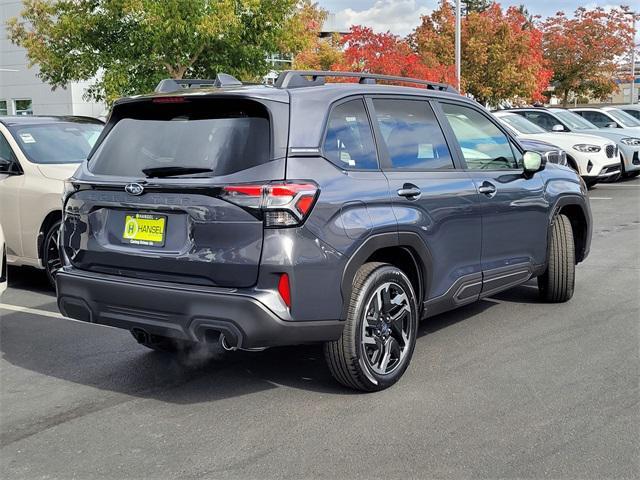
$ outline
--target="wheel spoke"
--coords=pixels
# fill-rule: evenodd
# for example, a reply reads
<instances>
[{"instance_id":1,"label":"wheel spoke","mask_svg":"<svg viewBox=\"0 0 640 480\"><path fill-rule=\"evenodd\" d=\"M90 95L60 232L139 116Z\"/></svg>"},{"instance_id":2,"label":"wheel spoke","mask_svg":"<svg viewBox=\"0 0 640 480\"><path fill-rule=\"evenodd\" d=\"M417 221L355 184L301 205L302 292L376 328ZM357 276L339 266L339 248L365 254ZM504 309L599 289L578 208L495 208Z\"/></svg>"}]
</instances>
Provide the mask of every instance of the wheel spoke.
<instances>
[{"instance_id":1,"label":"wheel spoke","mask_svg":"<svg viewBox=\"0 0 640 480\"><path fill-rule=\"evenodd\" d=\"M366 345L377 345L377 343L374 337L366 335L364 335L363 338L363 343Z\"/></svg>"},{"instance_id":2,"label":"wheel spoke","mask_svg":"<svg viewBox=\"0 0 640 480\"><path fill-rule=\"evenodd\" d=\"M387 375L394 371L402 361L410 343L412 310L410 300L405 290L400 284L393 282L388 282L378 286L369 298L362 323L362 330L361 347L368 364L373 371L378 374Z\"/></svg>"},{"instance_id":3,"label":"wheel spoke","mask_svg":"<svg viewBox=\"0 0 640 480\"><path fill-rule=\"evenodd\" d=\"M381 360L380 359L379 368L381 372L382 373L386 373L387 368L390 360L391 358L391 350L390 346L391 338L389 338L384 344L384 348Z\"/></svg>"}]
</instances>

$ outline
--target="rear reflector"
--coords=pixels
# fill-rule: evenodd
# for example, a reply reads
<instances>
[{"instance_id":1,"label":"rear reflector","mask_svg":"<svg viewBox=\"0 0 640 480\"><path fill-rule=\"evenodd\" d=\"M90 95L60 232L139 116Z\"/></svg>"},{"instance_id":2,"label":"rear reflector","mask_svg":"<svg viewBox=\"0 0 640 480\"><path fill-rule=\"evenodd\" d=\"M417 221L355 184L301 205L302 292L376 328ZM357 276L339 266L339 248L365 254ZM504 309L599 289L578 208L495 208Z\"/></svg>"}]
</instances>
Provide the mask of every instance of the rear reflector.
<instances>
[{"instance_id":1,"label":"rear reflector","mask_svg":"<svg viewBox=\"0 0 640 480\"><path fill-rule=\"evenodd\" d=\"M278 285L278 291L282 299L289 309L291 306L291 299L289 279L288 274L282 273L279 280Z\"/></svg>"}]
</instances>

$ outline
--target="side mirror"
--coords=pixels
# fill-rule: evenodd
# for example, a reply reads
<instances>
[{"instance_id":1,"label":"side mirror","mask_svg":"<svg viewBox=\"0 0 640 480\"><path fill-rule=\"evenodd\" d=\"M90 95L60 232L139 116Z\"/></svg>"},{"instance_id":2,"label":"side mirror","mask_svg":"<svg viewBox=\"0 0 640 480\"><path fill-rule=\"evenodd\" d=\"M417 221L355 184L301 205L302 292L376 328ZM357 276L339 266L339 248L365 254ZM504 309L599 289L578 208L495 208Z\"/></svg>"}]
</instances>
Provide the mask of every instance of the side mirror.
<instances>
[{"instance_id":1,"label":"side mirror","mask_svg":"<svg viewBox=\"0 0 640 480\"><path fill-rule=\"evenodd\" d=\"M618 124L615 122L611 122L606 124L606 128L618 128Z\"/></svg>"},{"instance_id":2,"label":"side mirror","mask_svg":"<svg viewBox=\"0 0 640 480\"><path fill-rule=\"evenodd\" d=\"M553 124L552 131L555 132L564 132L565 130L564 126L560 124L555 124L554 126Z\"/></svg>"},{"instance_id":3,"label":"side mirror","mask_svg":"<svg viewBox=\"0 0 640 480\"><path fill-rule=\"evenodd\" d=\"M523 160L524 172L528 175L532 175L540 170L544 169L545 165L543 158L539 153L531 151L526 151L523 155Z\"/></svg>"}]
</instances>

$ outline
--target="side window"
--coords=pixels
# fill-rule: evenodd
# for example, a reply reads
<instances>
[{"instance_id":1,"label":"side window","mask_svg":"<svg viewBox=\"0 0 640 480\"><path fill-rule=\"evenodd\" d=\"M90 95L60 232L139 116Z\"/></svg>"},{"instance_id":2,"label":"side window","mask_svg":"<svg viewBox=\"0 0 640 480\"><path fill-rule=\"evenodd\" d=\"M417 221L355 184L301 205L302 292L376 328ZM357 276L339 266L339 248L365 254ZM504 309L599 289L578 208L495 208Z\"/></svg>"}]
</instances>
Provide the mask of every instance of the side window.
<instances>
[{"instance_id":1,"label":"side window","mask_svg":"<svg viewBox=\"0 0 640 480\"><path fill-rule=\"evenodd\" d=\"M623 109L624 112L630 115L639 120L640 120L640 110L633 110L631 109L627 110Z\"/></svg>"},{"instance_id":2,"label":"side window","mask_svg":"<svg viewBox=\"0 0 640 480\"><path fill-rule=\"evenodd\" d=\"M587 120L592 123L601 128L607 127L611 123L615 122L609 118L605 115L599 112L589 111L579 111L575 113L577 113L584 117Z\"/></svg>"},{"instance_id":3,"label":"side window","mask_svg":"<svg viewBox=\"0 0 640 480\"><path fill-rule=\"evenodd\" d=\"M0 133L0 173L12 173L19 170L17 165L17 161L13 152L8 142L2 133Z\"/></svg>"},{"instance_id":4,"label":"side window","mask_svg":"<svg viewBox=\"0 0 640 480\"><path fill-rule=\"evenodd\" d=\"M351 169L378 169L378 164L373 136L363 100L359 99L343 103L334 108L330 115L327 132L323 148L325 157L340 168Z\"/></svg>"},{"instance_id":5,"label":"side window","mask_svg":"<svg viewBox=\"0 0 640 480\"><path fill-rule=\"evenodd\" d=\"M545 113L539 112L525 112L524 114L526 119L548 131L552 131L553 126L560 123L551 116Z\"/></svg>"},{"instance_id":6,"label":"side window","mask_svg":"<svg viewBox=\"0 0 640 480\"><path fill-rule=\"evenodd\" d=\"M392 168L397 169L415 170L434 169L450 169L454 168L451 156L443 134L432 110L428 102L419 100L379 99L374 99L373 103L375 108L376 116L383 138L388 150Z\"/></svg>"},{"instance_id":7,"label":"side window","mask_svg":"<svg viewBox=\"0 0 640 480\"><path fill-rule=\"evenodd\" d=\"M517 163L508 138L497 126L486 117L472 108L453 104L443 103L442 107L460 145L464 159L469 169L518 169Z\"/></svg>"}]
</instances>

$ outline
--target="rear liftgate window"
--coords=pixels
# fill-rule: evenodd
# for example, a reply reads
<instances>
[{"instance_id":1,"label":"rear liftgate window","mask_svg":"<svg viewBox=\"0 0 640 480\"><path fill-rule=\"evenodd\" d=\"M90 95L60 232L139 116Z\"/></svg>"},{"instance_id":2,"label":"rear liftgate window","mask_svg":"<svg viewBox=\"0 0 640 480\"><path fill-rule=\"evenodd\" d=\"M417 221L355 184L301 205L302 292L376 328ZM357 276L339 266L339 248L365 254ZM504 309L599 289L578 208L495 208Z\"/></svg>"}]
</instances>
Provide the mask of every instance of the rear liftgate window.
<instances>
[{"instance_id":1,"label":"rear liftgate window","mask_svg":"<svg viewBox=\"0 0 640 480\"><path fill-rule=\"evenodd\" d=\"M175 97L171 103L164 97L150 102L126 104L117 107L115 114L117 122L89 161L89 168L94 174L132 177L193 176L220 176L232 174L267 162L271 159L269 118L265 107L256 102L241 100L210 100Z\"/></svg>"}]
</instances>

